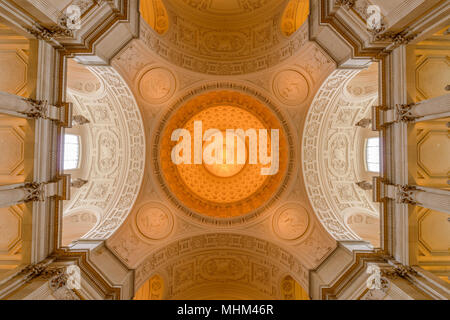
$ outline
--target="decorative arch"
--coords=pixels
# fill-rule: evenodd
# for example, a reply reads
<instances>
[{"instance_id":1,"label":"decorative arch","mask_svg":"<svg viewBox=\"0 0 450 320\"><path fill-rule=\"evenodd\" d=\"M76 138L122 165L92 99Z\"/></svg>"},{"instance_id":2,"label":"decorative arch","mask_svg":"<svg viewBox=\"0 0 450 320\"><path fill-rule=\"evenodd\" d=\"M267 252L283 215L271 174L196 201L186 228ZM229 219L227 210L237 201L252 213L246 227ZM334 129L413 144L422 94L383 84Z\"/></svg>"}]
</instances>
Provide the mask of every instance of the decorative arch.
<instances>
[{"instance_id":1,"label":"decorative arch","mask_svg":"<svg viewBox=\"0 0 450 320\"><path fill-rule=\"evenodd\" d=\"M150 253L147 258L136 268L135 287L138 288L153 276L159 274L167 281L167 299L178 299L195 298L194 293L200 294L204 288L213 289L223 289L235 292L236 288L251 289L260 295L246 298L264 298L277 299L281 298L281 280L288 274L304 288L308 288L309 278L309 272L296 256L282 248L268 241L253 236L227 233L213 233L188 237L171 243ZM184 297L181 293L188 289L192 289L190 297ZM226 287L228 282L233 282L237 287Z\"/></svg>"},{"instance_id":2,"label":"decorative arch","mask_svg":"<svg viewBox=\"0 0 450 320\"><path fill-rule=\"evenodd\" d=\"M69 76L67 94L68 100L74 104L75 113L84 117L89 122L80 126L85 133L84 143L87 151L83 153L83 169L77 177L87 182L76 187L72 192L74 196L64 204L64 216L70 216L85 209L97 213L97 221L95 225L83 238L96 239L106 239L119 228L130 212L139 193L143 178L145 163L145 141L144 128L139 108L127 84L117 72L111 67L89 67L84 70L85 75L80 78L80 85ZM75 74L81 74L78 66Z\"/></svg>"},{"instance_id":3,"label":"decorative arch","mask_svg":"<svg viewBox=\"0 0 450 320\"><path fill-rule=\"evenodd\" d=\"M305 124L302 141L302 160L304 180L310 202L319 219L325 227L336 240L361 239L345 222L343 213L347 208L358 207L369 211L377 215L377 209L371 199L370 194L356 185L359 177L359 159L363 154L359 147L358 141L359 137L356 123L362 119L370 108L378 99L377 91L373 89L371 93L360 97L348 95L348 84L353 85L359 81L353 81L360 71L356 70L335 70L323 84L316 96L309 110ZM365 71L361 75L366 76Z\"/></svg>"}]
</instances>

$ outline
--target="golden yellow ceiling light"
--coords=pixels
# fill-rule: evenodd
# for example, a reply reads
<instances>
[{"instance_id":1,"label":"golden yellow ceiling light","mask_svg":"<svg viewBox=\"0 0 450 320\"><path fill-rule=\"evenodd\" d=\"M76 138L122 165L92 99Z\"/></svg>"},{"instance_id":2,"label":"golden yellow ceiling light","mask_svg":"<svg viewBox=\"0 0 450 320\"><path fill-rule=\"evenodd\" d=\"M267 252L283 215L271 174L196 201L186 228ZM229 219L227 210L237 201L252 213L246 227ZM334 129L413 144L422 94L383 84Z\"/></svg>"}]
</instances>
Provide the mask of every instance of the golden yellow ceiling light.
<instances>
[{"instance_id":1,"label":"golden yellow ceiling light","mask_svg":"<svg viewBox=\"0 0 450 320\"><path fill-rule=\"evenodd\" d=\"M217 91L200 95L188 101L169 115L165 125L159 137L159 151L156 169L163 187L174 202L181 208L192 215L196 216L213 218L216 222L223 219L240 217L256 211L272 202L280 191L287 171L289 159L289 148L285 128L272 110L254 98L234 91ZM245 138L245 164L226 164L226 155L222 163L212 164L173 164L171 156L172 150L179 143L171 139L173 131L181 128L190 132L194 141L194 125L195 121L202 121L203 133L209 129L216 129L223 133L228 129L252 129L279 130L279 168L278 173L271 175L261 175L261 169L269 166L259 163L251 164L249 160L249 139ZM271 149L271 142L269 138L266 146L269 154ZM191 142L192 154L194 154L194 142ZM204 142L203 151L209 144ZM224 151L228 147L224 142Z\"/></svg>"}]
</instances>

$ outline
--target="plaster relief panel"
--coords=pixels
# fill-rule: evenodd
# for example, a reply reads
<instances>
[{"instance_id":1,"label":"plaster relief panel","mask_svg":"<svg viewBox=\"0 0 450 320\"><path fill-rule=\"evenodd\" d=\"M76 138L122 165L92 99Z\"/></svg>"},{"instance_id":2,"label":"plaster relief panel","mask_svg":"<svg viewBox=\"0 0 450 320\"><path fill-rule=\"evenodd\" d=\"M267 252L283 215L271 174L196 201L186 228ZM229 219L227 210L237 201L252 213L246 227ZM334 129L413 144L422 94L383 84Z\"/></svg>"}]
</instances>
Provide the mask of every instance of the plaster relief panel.
<instances>
[{"instance_id":1,"label":"plaster relief panel","mask_svg":"<svg viewBox=\"0 0 450 320\"><path fill-rule=\"evenodd\" d=\"M306 101L309 95L310 91L310 86L306 78L299 71L293 70L286 70L279 73L275 76L273 87L274 92L277 97L287 105L299 105Z\"/></svg>"},{"instance_id":2,"label":"plaster relief panel","mask_svg":"<svg viewBox=\"0 0 450 320\"><path fill-rule=\"evenodd\" d=\"M281 238L285 240L294 240L298 239L303 236L306 232L308 228L309 224L309 215L307 211L304 207L299 204L293 203L284 205L278 209L274 215L273 220L273 227L276 234Z\"/></svg>"},{"instance_id":3,"label":"plaster relief panel","mask_svg":"<svg viewBox=\"0 0 450 320\"><path fill-rule=\"evenodd\" d=\"M450 139L448 131L439 131L431 130L422 138L418 145L418 160L419 164L427 173L431 177L446 177L450 172L450 163L447 161L442 161L442 159L450 159ZM440 155L443 157L436 157L436 155Z\"/></svg>"},{"instance_id":4,"label":"plaster relief panel","mask_svg":"<svg viewBox=\"0 0 450 320\"><path fill-rule=\"evenodd\" d=\"M420 216L418 221L419 227L419 241L433 254L450 255L450 223L448 220L448 214L432 210L427 210L424 214Z\"/></svg>"},{"instance_id":5,"label":"plaster relief panel","mask_svg":"<svg viewBox=\"0 0 450 320\"><path fill-rule=\"evenodd\" d=\"M1 150L8 150L8 152L4 152L0 153L0 175L14 175L23 170L24 152L24 133L18 128L1 126L2 121L0 117L0 146Z\"/></svg>"},{"instance_id":6,"label":"plaster relief panel","mask_svg":"<svg viewBox=\"0 0 450 320\"><path fill-rule=\"evenodd\" d=\"M167 237L171 232L173 228L173 218L168 208L161 204L157 203L148 203L139 209L136 215L136 222L137 228L142 235L149 239L154 240L159 240Z\"/></svg>"},{"instance_id":7,"label":"plaster relief panel","mask_svg":"<svg viewBox=\"0 0 450 320\"><path fill-rule=\"evenodd\" d=\"M14 254L20 244L21 237L22 219L21 212L14 207L7 208L0 208L0 254L5 255Z\"/></svg>"},{"instance_id":8,"label":"plaster relief panel","mask_svg":"<svg viewBox=\"0 0 450 320\"><path fill-rule=\"evenodd\" d=\"M13 94L17 94L19 95L23 94L26 89L27 78L28 58L25 53L21 50L0 50L0 69L4 75L9 75L6 77L0 77L0 90Z\"/></svg>"},{"instance_id":9,"label":"plaster relief panel","mask_svg":"<svg viewBox=\"0 0 450 320\"><path fill-rule=\"evenodd\" d=\"M143 99L149 103L155 104L162 103L170 99L175 91L176 87L176 83L174 75L167 69L159 67L156 67L149 70L145 71L143 75L139 78L139 92Z\"/></svg>"},{"instance_id":10,"label":"plaster relief panel","mask_svg":"<svg viewBox=\"0 0 450 320\"><path fill-rule=\"evenodd\" d=\"M424 100L429 99L443 95L447 93L445 89L448 84L448 79L450 79L450 56L431 56L424 56L419 58L417 62L416 77L416 86L419 100Z\"/></svg>"},{"instance_id":11,"label":"plaster relief panel","mask_svg":"<svg viewBox=\"0 0 450 320\"><path fill-rule=\"evenodd\" d=\"M448 127L449 118L435 120L418 122L414 124L414 128L410 133L412 143L408 146L410 155L409 170L414 183L421 186L437 188L447 188L450 177L450 167L447 161L441 160L450 158L450 139ZM442 156L436 158L436 153Z\"/></svg>"}]
</instances>

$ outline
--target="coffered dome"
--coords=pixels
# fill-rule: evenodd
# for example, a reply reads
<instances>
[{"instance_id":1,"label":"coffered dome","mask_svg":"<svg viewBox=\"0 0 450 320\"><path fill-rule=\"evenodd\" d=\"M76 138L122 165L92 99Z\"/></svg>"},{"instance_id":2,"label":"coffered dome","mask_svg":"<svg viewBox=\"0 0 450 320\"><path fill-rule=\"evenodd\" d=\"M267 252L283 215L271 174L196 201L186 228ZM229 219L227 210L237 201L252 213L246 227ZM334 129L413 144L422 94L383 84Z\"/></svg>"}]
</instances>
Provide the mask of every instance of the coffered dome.
<instances>
[{"instance_id":1,"label":"coffered dome","mask_svg":"<svg viewBox=\"0 0 450 320\"><path fill-rule=\"evenodd\" d=\"M201 219L221 224L230 219L243 216L247 219L257 214L258 210L274 201L286 176L290 159L287 135L287 129L282 123L281 119L268 107L254 98L234 91L216 91L200 95L184 103L181 107L170 112L166 116L165 127L161 126L161 134L157 143L159 152L156 165L160 172L159 177L168 194L177 205L182 207L190 215ZM173 164L172 151L179 141L173 141L172 133L179 128L187 130L194 142L190 143L191 155L195 154L194 127L194 122L201 122L203 131L214 129L223 134L224 158L222 163L206 164L204 158L201 164ZM242 129L244 133L249 129L257 131L261 130L268 132L266 146L261 146L261 136L258 141L260 153L262 148L267 148L267 155L271 154L271 130L279 129L279 169L272 175L262 175L261 171L275 164L251 163L251 152L255 152L257 146L252 144L248 138L244 137L245 142L245 161L241 164L237 163L236 159L232 159L232 164L226 164L226 151L229 146L225 138L227 129L235 130ZM208 142L204 142L202 151L209 147ZM233 148L240 144L236 141ZM258 160L262 160L259 154Z\"/></svg>"},{"instance_id":2,"label":"coffered dome","mask_svg":"<svg viewBox=\"0 0 450 320\"><path fill-rule=\"evenodd\" d=\"M160 3L161 9L152 15L149 8L141 7L142 14L147 22L142 23L142 38L152 50L161 55L166 59L175 64L197 72L220 75L244 74L264 70L274 66L291 57L294 52L304 45L307 38L307 25L297 34L292 34L305 22L309 9L305 0L229 0L164 0ZM169 25L168 30L164 31L154 22L159 20L164 21L163 25ZM151 25L153 29L147 27Z\"/></svg>"}]
</instances>

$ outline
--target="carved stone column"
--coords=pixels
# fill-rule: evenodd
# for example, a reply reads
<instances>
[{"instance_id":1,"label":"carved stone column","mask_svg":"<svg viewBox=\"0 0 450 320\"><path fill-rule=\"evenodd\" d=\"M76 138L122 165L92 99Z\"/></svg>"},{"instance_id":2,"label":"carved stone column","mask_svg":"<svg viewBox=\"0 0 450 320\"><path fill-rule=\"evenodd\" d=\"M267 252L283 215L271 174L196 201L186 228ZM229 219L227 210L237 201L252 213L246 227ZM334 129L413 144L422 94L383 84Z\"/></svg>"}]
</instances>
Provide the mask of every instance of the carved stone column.
<instances>
[{"instance_id":1,"label":"carved stone column","mask_svg":"<svg viewBox=\"0 0 450 320\"><path fill-rule=\"evenodd\" d=\"M405 105L401 105L397 106L397 111L399 121L419 121L428 120L446 117L450 115L450 93L442 96L431 99L426 100L415 104Z\"/></svg>"},{"instance_id":2,"label":"carved stone column","mask_svg":"<svg viewBox=\"0 0 450 320\"><path fill-rule=\"evenodd\" d=\"M373 130L380 130L381 127L394 123L403 122L418 122L428 120L443 118L450 116L450 93L442 96L427 100L414 104L402 105L404 104L397 105L393 108L389 108L382 106L373 107L372 116L372 120Z\"/></svg>"},{"instance_id":3,"label":"carved stone column","mask_svg":"<svg viewBox=\"0 0 450 320\"><path fill-rule=\"evenodd\" d=\"M36 182L13 185L0 186L0 208L10 207L10 206L28 202L43 201L47 198L57 196L64 200L68 198L68 193L70 189L70 180L68 176L62 176L57 182L42 182L38 183Z\"/></svg>"},{"instance_id":4,"label":"carved stone column","mask_svg":"<svg viewBox=\"0 0 450 320\"><path fill-rule=\"evenodd\" d=\"M43 184L37 183L25 183L27 184L20 185L4 186L0 187L0 207L2 208L7 207L18 204L23 203L34 201L44 201L43 195L44 196Z\"/></svg>"},{"instance_id":5,"label":"carved stone column","mask_svg":"<svg viewBox=\"0 0 450 320\"><path fill-rule=\"evenodd\" d=\"M373 193L375 202L380 202L384 199L391 199L399 203L414 205L418 205L425 208L450 214L450 191L446 190L437 189L406 185L401 185L397 186L388 184L382 181L382 179L378 177L374 179L374 188Z\"/></svg>"},{"instance_id":6,"label":"carved stone column","mask_svg":"<svg viewBox=\"0 0 450 320\"><path fill-rule=\"evenodd\" d=\"M402 203L406 203L414 205L418 205L428 209L435 210L446 213L450 214L450 191L428 188L424 188L412 186L399 186L399 191L400 189L398 201Z\"/></svg>"},{"instance_id":7,"label":"carved stone column","mask_svg":"<svg viewBox=\"0 0 450 320\"><path fill-rule=\"evenodd\" d=\"M44 117L46 113L47 109L47 103L43 101L35 101L30 99L26 99L21 97L4 92L0 92L0 112L3 113L18 115L23 117L34 118Z\"/></svg>"},{"instance_id":8,"label":"carved stone column","mask_svg":"<svg viewBox=\"0 0 450 320\"><path fill-rule=\"evenodd\" d=\"M65 103L60 107L50 105L45 101L39 101L25 98L0 91L0 113L8 114L19 117L34 119L42 118L54 120L60 122L64 125L67 126L72 123L72 107L71 103Z\"/></svg>"},{"instance_id":9,"label":"carved stone column","mask_svg":"<svg viewBox=\"0 0 450 320\"><path fill-rule=\"evenodd\" d=\"M0 288L0 298L4 300L4 296L12 300L42 300L50 298L60 300L78 300L79 296L73 291L81 288L81 275L79 267L72 262L57 262L54 255L38 263L29 265L24 268L9 281L9 285Z\"/></svg>"}]
</instances>

